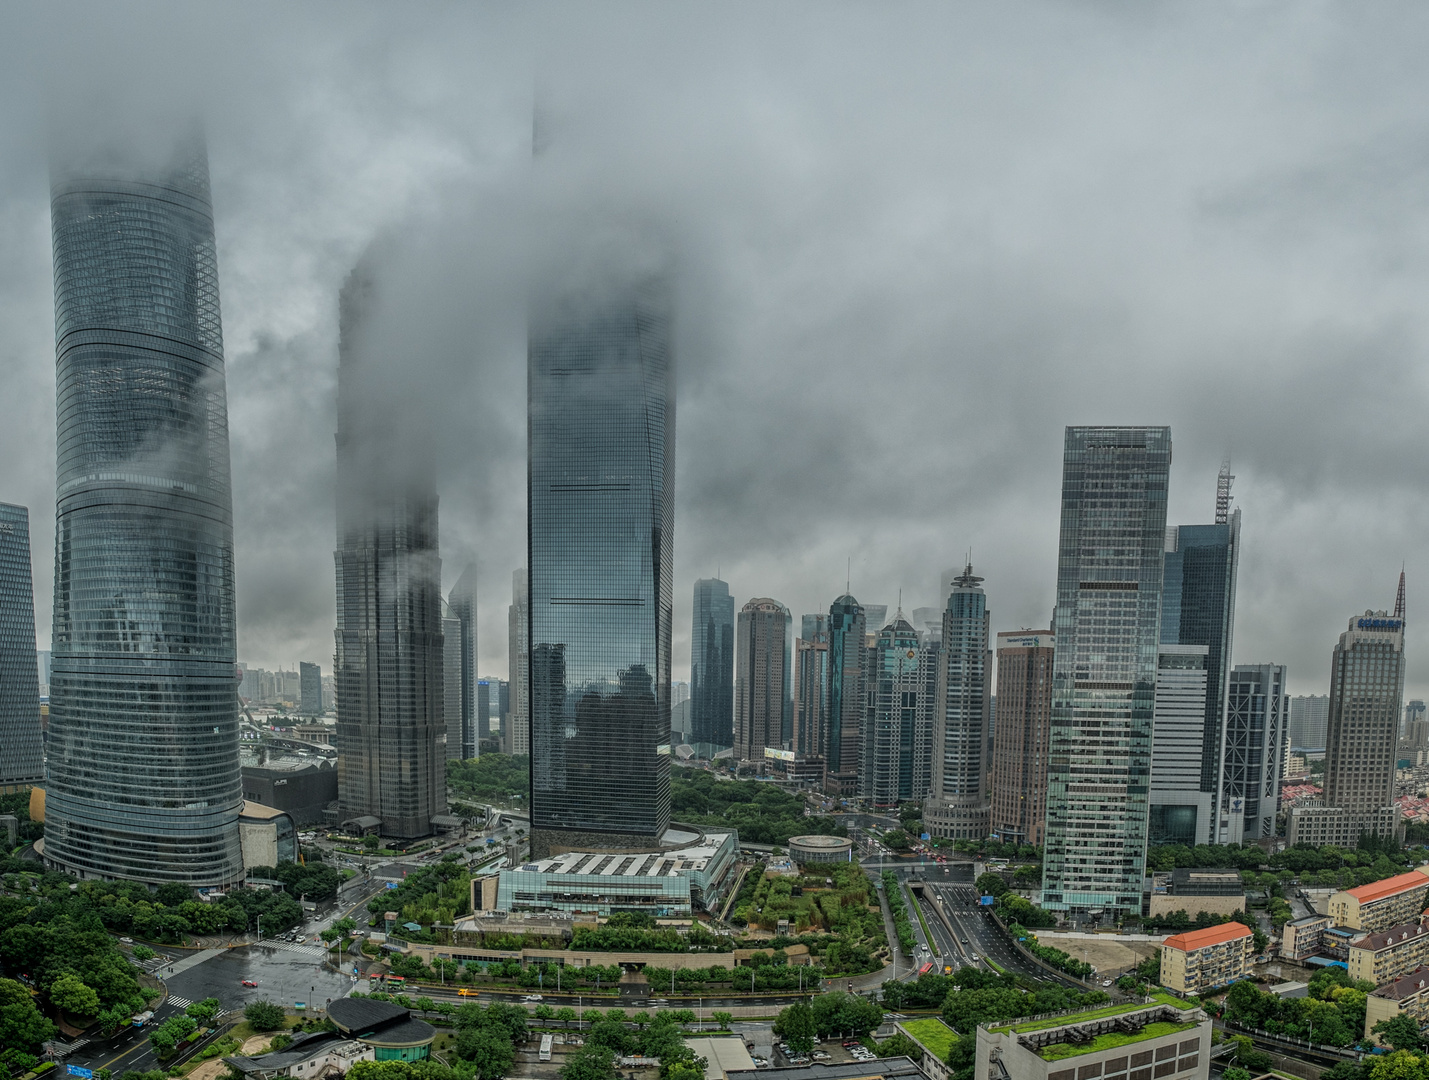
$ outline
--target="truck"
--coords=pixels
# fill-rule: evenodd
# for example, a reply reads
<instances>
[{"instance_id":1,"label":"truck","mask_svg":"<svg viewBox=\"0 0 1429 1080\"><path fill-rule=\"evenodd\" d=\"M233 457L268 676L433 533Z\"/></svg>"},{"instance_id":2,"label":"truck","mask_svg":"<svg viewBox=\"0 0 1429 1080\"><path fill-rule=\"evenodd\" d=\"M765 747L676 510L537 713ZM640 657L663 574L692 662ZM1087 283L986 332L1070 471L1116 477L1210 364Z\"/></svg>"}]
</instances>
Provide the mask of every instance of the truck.
<instances>
[{"instance_id":1,"label":"truck","mask_svg":"<svg viewBox=\"0 0 1429 1080\"><path fill-rule=\"evenodd\" d=\"M134 1027L142 1027L146 1025L148 1021L152 1020L154 1015L152 1011L144 1011L134 1016L131 1022Z\"/></svg>"},{"instance_id":2,"label":"truck","mask_svg":"<svg viewBox=\"0 0 1429 1080\"><path fill-rule=\"evenodd\" d=\"M539 1052L539 1062L548 1062L552 1060L552 1055L553 1035L548 1033L542 1035Z\"/></svg>"}]
</instances>

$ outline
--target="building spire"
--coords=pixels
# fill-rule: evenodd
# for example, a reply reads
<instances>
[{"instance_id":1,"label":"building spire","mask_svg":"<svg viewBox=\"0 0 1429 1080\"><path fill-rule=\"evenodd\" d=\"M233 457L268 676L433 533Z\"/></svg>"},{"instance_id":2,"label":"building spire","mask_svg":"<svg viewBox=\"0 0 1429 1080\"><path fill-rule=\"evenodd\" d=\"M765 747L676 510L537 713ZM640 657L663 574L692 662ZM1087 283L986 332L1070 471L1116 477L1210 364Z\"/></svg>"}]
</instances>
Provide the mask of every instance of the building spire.
<instances>
[{"instance_id":1,"label":"building spire","mask_svg":"<svg viewBox=\"0 0 1429 1080\"><path fill-rule=\"evenodd\" d=\"M954 579L954 586L965 589L978 587L982 582L984 578L973 575L971 562L969 558L963 573Z\"/></svg>"},{"instance_id":2,"label":"building spire","mask_svg":"<svg viewBox=\"0 0 1429 1080\"><path fill-rule=\"evenodd\" d=\"M1228 524L1231 499L1231 485L1235 478L1230 471L1230 460L1228 456L1223 462L1217 480L1216 511L1215 524Z\"/></svg>"},{"instance_id":3,"label":"building spire","mask_svg":"<svg viewBox=\"0 0 1429 1080\"><path fill-rule=\"evenodd\" d=\"M1403 566L1400 573L1393 617L1400 620L1405 619L1405 574Z\"/></svg>"}]
</instances>

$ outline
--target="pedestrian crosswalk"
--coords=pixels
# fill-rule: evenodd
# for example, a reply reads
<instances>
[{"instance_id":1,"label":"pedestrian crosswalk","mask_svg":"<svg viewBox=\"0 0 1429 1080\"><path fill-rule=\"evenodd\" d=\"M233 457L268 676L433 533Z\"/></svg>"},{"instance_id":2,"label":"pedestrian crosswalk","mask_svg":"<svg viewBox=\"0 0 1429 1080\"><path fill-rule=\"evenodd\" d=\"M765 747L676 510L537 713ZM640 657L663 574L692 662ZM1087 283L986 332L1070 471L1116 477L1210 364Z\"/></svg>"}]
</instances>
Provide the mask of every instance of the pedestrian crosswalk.
<instances>
[{"instance_id":1,"label":"pedestrian crosswalk","mask_svg":"<svg viewBox=\"0 0 1429 1080\"><path fill-rule=\"evenodd\" d=\"M171 995L167 1000L169 1004L181 1009L186 1009L189 1005L193 1004L192 1000L185 997Z\"/></svg>"},{"instance_id":2,"label":"pedestrian crosswalk","mask_svg":"<svg viewBox=\"0 0 1429 1080\"><path fill-rule=\"evenodd\" d=\"M303 956L319 959L326 955L326 950L320 946L292 943L269 939L264 939L257 942L260 946L293 953Z\"/></svg>"},{"instance_id":3,"label":"pedestrian crosswalk","mask_svg":"<svg viewBox=\"0 0 1429 1080\"><path fill-rule=\"evenodd\" d=\"M89 1039L81 1038L72 1043L57 1040L53 1040L45 1044L47 1050L52 1057L61 1058L69 1055L89 1044Z\"/></svg>"}]
</instances>

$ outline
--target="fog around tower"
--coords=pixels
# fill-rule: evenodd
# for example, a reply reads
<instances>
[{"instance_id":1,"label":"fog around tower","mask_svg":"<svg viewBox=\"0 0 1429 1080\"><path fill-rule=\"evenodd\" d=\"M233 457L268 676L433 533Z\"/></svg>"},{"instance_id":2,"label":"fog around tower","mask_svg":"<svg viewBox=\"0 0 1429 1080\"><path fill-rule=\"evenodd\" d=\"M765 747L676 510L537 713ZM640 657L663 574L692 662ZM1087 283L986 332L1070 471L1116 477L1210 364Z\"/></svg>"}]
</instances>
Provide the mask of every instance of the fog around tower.
<instances>
[{"instance_id":1,"label":"fog around tower","mask_svg":"<svg viewBox=\"0 0 1429 1080\"><path fill-rule=\"evenodd\" d=\"M1390 607L1401 562L1409 577L1408 696L1429 697L1429 635L1413 632L1429 483L1419 462L1429 324L1429 224L1423 130L1429 14L1409 3L1364 10L1284 5L1215 13L1161 5L668 6L109 5L5 5L0 79L0 499L30 507L39 641L49 639L54 490L54 357L47 167L56 140L146 152L198 113L209 147L231 424L240 658L263 667L332 661L338 291L365 252L380 252L382 295L371 338L388 363L379 413L430 444L441 502L444 592L469 559L478 563L480 673L503 673L511 570L525 563L526 300L534 271L555 266L603 287L601 262L571 255L610 237L625 269L669 258L677 316L675 678L686 677L692 582L719 572L736 600L772 596L795 614L825 610L846 584L860 601L908 610L939 604L938 575L970 552L998 630L1046 626L1055 590L1062 427L1072 423L1170 424L1173 440L1169 522L1212 521L1216 470L1230 456L1243 527L1233 662L1285 662L1292 694L1327 692L1330 651L1351 613ZM542 116L540 157L532 163L532 111Z\"/></svg>"}]
</instances>

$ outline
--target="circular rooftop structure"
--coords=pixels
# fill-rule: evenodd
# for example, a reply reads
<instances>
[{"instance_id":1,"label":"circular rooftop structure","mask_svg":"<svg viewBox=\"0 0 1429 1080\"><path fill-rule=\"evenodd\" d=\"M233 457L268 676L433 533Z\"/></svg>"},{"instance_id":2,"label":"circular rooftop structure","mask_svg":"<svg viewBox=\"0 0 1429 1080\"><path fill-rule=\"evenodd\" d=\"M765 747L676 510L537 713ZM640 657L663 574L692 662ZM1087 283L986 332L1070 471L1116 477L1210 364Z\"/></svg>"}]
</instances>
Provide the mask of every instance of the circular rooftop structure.
<instances>
[{"instance_id":1,"label":"circular rooftop structure","mask_svg":"<svg viewBox=\"0 0 1429 1080\"><path fill-rule=\"evenodd\" d=\"M814 834L789 838L788 849L790 858L797 863L828 863L852 861L852 840L846 837Z\"/></svg>"}]
</instances>

